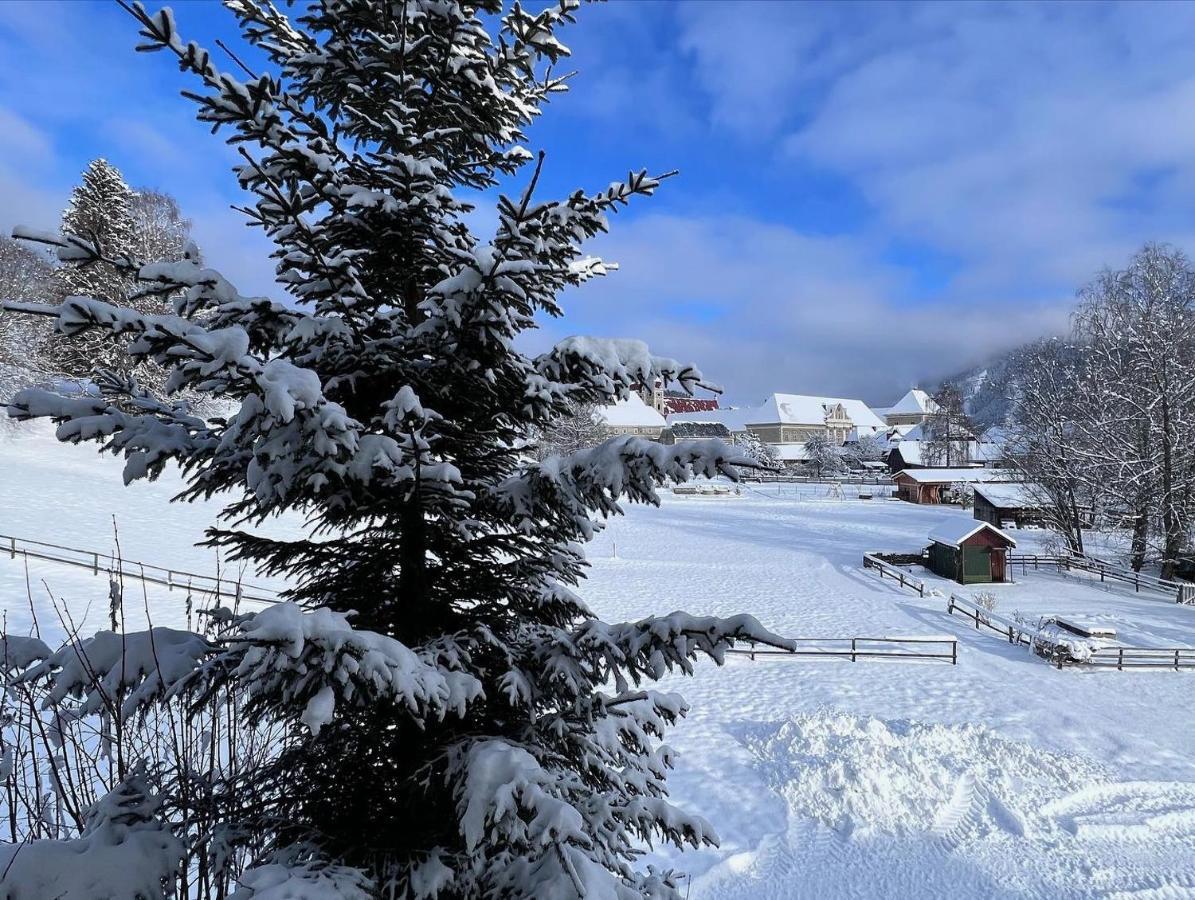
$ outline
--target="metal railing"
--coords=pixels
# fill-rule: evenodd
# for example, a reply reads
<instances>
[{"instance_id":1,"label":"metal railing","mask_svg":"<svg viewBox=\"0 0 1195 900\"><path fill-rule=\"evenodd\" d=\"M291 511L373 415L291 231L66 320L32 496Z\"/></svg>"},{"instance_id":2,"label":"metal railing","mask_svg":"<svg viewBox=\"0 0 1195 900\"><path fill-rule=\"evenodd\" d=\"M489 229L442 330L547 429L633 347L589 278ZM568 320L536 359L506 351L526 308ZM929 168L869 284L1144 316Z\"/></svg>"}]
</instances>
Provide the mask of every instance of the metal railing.
<instances>
[{"instance_id":1,"label":"metal railing","mask_svg":"<svg viewBox=\"0 0 1195 900\"><path fill-rule=\"evenodd\" d=\"M876 569L881 579L886 575L898 581L901 587L914 591L923 598L925 594L925 585L923 581L917 579L898 567L880 558L875 552L863 554L863 565L865 569L872 568Z\"/></svg>"},{"instance_id":2,"label":"metal railing","mask_svg":"<svg viewBox=\"0 0 1195 900\"><path fill-rule=\"evenodd\" d=\"M798 646L792 650L770 648L732 649L727 653L746 656L753 660L760 657L844 659L853 662L870 659L909 660L922 659L948 661L953 665L957 665L958 653L957 638L944 637L905 637L803 638L793 639Z\"/></svg>"},{"instance_id":3,"label":"metal railing","mask_svg":"<svg viewBox=\"0 0 1195 900\"><path fill-rule=\"evenodd\" d=\"M115 575L185 591L250 602L275 603L280 600L277 592L265 587L249 584L239 580L199 574L125 559L119 559L113 554L75 548L0 534L0 554L7 554L12 558L19 556L90 570L93 575Z\"/></svg>"}]
</instances>

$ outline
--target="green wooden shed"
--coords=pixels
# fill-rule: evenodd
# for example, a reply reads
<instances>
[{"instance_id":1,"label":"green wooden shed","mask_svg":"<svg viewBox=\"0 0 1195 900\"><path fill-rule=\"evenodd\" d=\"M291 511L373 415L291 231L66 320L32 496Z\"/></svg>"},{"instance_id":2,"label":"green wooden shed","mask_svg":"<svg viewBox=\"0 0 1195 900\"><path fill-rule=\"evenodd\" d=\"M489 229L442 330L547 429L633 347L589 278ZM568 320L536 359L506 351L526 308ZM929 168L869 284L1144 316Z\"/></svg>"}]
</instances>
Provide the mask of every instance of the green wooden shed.
<instances>
[{"instance_id":1,"label":"green wooden shed","mask_svg":"<svg viewBox=\"0 0 1195 900\"><path fill-rule=\"evenodd\" d=\"M991 523L958 517L944 520L929 533L929 567L935 573L963 584L1003 582L1007 580L1007 552L1016 546L1016 541Z\"/></svg>"}]
</instances>

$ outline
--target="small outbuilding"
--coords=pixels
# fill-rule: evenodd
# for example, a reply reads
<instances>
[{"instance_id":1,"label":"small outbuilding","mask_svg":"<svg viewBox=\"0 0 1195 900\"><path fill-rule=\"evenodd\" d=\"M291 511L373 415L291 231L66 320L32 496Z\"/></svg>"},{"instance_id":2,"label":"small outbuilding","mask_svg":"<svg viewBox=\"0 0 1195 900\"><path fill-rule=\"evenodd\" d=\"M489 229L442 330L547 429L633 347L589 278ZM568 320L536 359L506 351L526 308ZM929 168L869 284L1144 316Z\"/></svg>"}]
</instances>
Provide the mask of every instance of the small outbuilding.
<instances>
[{"instance_id":1,"label":"small outbuilding","mask_svg":"<svg viewBox=\"0 0 1195 900\"><path fill-rule=\"evenodd\" d=\"M1007 580L1007 552L1016 546L1015 540L990 523L960 518L951 518L942 522L930 532L929 567L935 573L963 584L1003 582Z\"/></svg>"},{"instance_id":2,"label":"small outbuilding","mask_svg":"<svg viewBox=\"0 0 1195 900\"><path fill-rule=\"evenodd\" d=\"M1000 473L975 467L967 468L931 468L907 469L899 472L892 477L897 486L897 495L903 500L914 503L936 505L951 499L951 492L955 485L975 484L1002 480Z\"/></svg>"},{"instance_id":3,"label":"small outbuilding","mask_svg":"<svg viewBox=\"0 0 1195 900\"><path fill-rule=\"evenodd\" d=\"M974 518L988 523L998 528L1013 525L1018 528L1040 525L1044 519L1046 494L1038 485L1026 483L987 483L974 485Z\"/></svg>"}]
</instances>

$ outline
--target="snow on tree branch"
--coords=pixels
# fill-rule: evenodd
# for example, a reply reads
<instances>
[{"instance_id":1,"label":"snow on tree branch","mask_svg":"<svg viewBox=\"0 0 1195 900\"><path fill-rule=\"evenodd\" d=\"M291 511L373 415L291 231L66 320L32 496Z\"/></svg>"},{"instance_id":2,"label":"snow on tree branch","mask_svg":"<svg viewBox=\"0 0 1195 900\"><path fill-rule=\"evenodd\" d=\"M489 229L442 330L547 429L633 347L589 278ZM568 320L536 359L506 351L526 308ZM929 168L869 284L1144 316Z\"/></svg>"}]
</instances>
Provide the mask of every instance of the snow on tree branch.
<instances>
[{"instance_id":1,"label":"snow on tree branch","mask_svg":"<svg viewBox=\"0 0 1195 900\"><path fill-rule=\"evenodd\" d=\"M619 499L625 496L632 501L659 504L656 487L668 481L684 482L693 478L723 475L738 480L737 466L754 466L752 462L721 441L683 441L669 446L635 436L619 436L608 439L595 447L579 450L564 456L549 457L499 484L492 493L503 512L517 528L531 528L535 522L546 516L559 516L561 526L567 528L572 537L588 540L593 535L593 523L589 517L593 510L604 515L620 514Z\"/></svg>"},{"instance_id":2,"label":"snow on tree branch","mask_svg":"<svg viewBox=\"0 0 1195 900\"><path fill-rule=\"evenodd\" d=\"M89 639L69 643L19 676L22 683L45 679L50 689L44 705L64 708L68 698L79 701L70 708L72 713L82 716L95 715L103 712L126 721L169 693L198 668L201 661L212 654L214 647L202 635L161 627L125 634L102 630Z\"/></svg>"},{"instance_id":3,"label":"snow on tree branch","mask_svg":"<svg viewBox=\"0 0 1195 900\"><path fill-rule=\"evenodd\" d=\"M657 376L667 383L676 382L690 395L696 386L720 393L721 387L706 381L699 369L691 365L683 365L674 359L652 355L644 342L638 340L571 337L559 343L548 353L535 359L536 369L544 376L554 381L591 390L606 401L625 398L629 389L636 384L652 384Z\"/></svg>"},{"instance_id":4,"label":"snow on tree branch","mask_svg":"<svg viewBox=\"0 0 1195 900\"><path fill-rule=\"evenodd\" d=\"M351 627L346 616L325 608L307 612L292 603L279 603L242 620L237 634L227 640L227 649L207 665L203 674L217 684L231 683L249 691L251 707L258 714L267 711L284 714L301 707L300 721L315 735L333 720L338 703L362 708L385 700L421 719L464 716L469 704L483 696L482 684L472 674L444 664L437 665L391 637Z\"/></svg>"},{"instance_id":5,"label":"snow on tree branch","mask_svg":"<svg viewBox=\"0 0 1195 900\"><path fill-rule=\"evenodd\" d=\"M0 843L0 895L11 898L53 898L57 900L144 900L163 896L162 887L178 868L184 854L183 844L158 817L161 803L142 776L131 776L86 812L83 833L74 840L35 840L25 843Z\"/></svg>"}]
</instances>

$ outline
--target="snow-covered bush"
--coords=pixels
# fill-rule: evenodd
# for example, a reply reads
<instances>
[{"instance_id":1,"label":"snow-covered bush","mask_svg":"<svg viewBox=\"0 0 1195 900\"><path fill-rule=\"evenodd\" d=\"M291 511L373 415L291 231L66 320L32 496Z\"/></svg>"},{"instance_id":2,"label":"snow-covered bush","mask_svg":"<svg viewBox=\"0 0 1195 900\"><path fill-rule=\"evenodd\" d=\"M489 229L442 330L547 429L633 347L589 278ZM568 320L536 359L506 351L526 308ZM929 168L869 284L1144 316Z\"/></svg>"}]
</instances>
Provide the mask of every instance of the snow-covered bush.
<instances>
[{"instance_id":1,"label":"snow-covered bush","mask_svg":"<svg viewBox=\"0 0 1195 900\"><path fill-rule=\"evenodd\" d=\"M289 17L267 2L229 0L244 34L266 65L246 81L179 35L172 12L134 9L146 50L164 52L195 78L199 117L244 151L237 180L254 198L247 215L268 234L288 302L247 296L194 254L165 262L112 254L84 235L19 234L54 248L63 265L101 266L134 285L125 297L73 296L55 308L22 306L24 312L53 316L64 337L98 336L106 347L165 368L170 392L211 396L231 412L206 418L185 401L166 402L119 372L96 378L97 392L69 397L25 390L8 407L15 418L51 417L63 441L94 441L126 459L125 479L152 477L175 462L189 481L180 499L232 495L211 543L292 580L287 604L254 614L219 613L210 634L99 635L46 657L37 647L12 683L60 719L94 728L76 752L97 749L88 780L115 790L139 763L160 804L154 814L189 853L158 894L131 886L111 897L227 897L234 879L241 898L675 897L675 876L634 866L647 842L701 845L716 840L707 822L667 803L665 730L685 713L684 701L644 685L743 640L789 646L750 617L696 618L681 613L611 626L596 619L574 590L584 576L583 542L625 501L656 503L659 483L736 473L737 451L713 440L666 445L626 436L540 462L528 459L528 440L579 405L615 403L641 383L705 384L700 372L627 339L568 338L537 357L517 349L539 315L560 316L558 297L610 268L582 250L619 207L660 187L647 172L557 201L535 196L545 158L523 148L524 130L565 84L550 68L568 54L555 32L575 15L574 0L537 10L438 0L327 0ZM496 232L474 236L472 199L497 189L535 160L518 196L498 198ZM307 537L282 542L253 532L253 525L289 511L311 523ZM142 752L156 723L173 736L162 756ZM73 840L70 815L56 817L47 839ZM171 297L170 314L147 314L137 301ZM189 716L205 709L213 727L195 731ZM39 829L46 817L30 806L20 821Z\"/></svg>"},{"instance_id":2,"label":"snow-covered bush","mask_svg":"<svg viewBox=\"0 0 1195 900\"><path fill-rule=\"evenodd\" d=\"M962 509L971 509L974 505L974 487L971 483L965 482L954 482L950 488L950 495L953 502L958 504Z\"/></svg>"},{"instance_id":3,"label":"snow-covered bush","mask_svg":"<svg viewBox=\"0 0 1195 900\"><path fill-rule=\"evenodd\" d=\"M742 454L746 458L757 464L762 469L772 470L782 468L782 464L771 446L760 439L754 432L745 431L736 439L735 446Z\"/></svg>"},{"instance_id":4,"label":"snow-covered bush","mask_svg":"<svg viewBox=\"0 0 1195 900\"><path fill-rule=\"evenodd\" d=\"M973 600L978 607L989 613L995 612L998 605L998 599L995 593L991 591L980 591L973 594Z\"/></svg>"}]
</instances>

